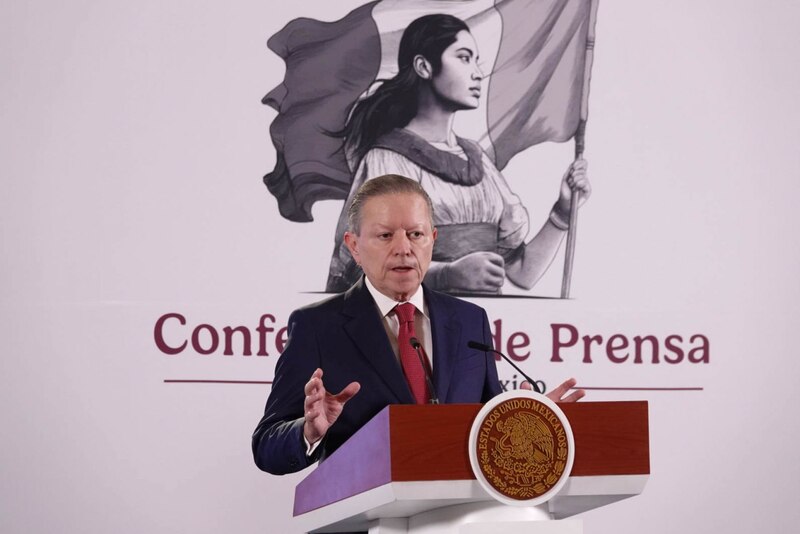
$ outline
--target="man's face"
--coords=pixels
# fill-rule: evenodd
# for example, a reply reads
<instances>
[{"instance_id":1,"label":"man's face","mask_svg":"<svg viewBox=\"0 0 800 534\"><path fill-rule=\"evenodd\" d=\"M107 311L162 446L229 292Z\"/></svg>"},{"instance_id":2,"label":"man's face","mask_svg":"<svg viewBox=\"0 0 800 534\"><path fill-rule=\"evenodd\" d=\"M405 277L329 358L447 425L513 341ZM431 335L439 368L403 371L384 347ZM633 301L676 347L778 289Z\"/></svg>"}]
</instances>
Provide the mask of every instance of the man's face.
<instances>
[{"instance_id":1,"label":"man's face","mask_svg":"<svg viewBox=\"0 0 800 534\"><path fill-rule=\"evenodd\" d=\"M360 230L358 235L348 232L344 234L345 242L351 253L370 281L381 293L397 301L406 301L418 289L430 265L436 230L432 228L431 217L426 201L419 195L412 193L403 193L372 197L362 205Z\"/></svg>"}]
</instances>

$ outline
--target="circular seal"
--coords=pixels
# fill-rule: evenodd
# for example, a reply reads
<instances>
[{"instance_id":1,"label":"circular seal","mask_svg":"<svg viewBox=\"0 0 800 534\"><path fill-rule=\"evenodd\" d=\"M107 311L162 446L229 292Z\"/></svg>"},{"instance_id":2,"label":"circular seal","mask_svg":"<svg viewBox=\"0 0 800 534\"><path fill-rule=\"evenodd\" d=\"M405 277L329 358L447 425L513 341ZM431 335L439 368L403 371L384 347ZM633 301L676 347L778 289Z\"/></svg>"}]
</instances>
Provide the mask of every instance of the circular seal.
<instances>
[{"instance_id":1,"label":"circular seal","mask_svg":"<svg viewBox=\"0 0 800 534\"><path fill-rule=\"evenodd\" d=\"M554 402L542 395L532 392L518 390L501 394L484 405L472 425L469 441L469 451L471 466L476 478L485 490L496 499L506 504L525 506L537 505L546 502L560 490L570 474L574 458L574 441L572 431L566 416Z\"/></svg>"}]
</instances>

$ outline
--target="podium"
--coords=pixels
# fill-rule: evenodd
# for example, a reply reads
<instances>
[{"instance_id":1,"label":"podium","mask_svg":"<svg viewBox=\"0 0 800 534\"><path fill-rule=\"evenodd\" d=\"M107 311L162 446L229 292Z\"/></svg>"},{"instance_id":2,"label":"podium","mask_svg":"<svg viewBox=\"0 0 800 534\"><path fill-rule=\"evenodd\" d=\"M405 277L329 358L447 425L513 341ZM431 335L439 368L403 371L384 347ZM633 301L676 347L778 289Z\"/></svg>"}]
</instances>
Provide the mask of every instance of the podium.
<instances>
[{"instance_id":1,"label":"podium","mask_svg":"<svg viewBox=\"0 0 800 534\"><path fill-rule=\"evenodd\" d=\"M388 405L297 485L295 493L294 525L303 531L317 533L367 531L374 533L428 532L423 524L454 520L460 515L473 515L492 522L499 512L508 520L519 522L542 520L537 531L527 528L525 532L582 532L581 527L557 529L555 524L568 522L546 520L564 518L640 494L650 476L648 409L646 400L619 402L583 402L558 404L571 424L575 442L574 464L566 483L555 496L535 509L504 506L493 499L478 483L471 469L467 444L471 426L482 404L424 405ZM485 532L477 527L453 532ZM516 531L504 525L504 532ZM430 532L445 531L440 527Z\"/></svg>"}]
</instances>

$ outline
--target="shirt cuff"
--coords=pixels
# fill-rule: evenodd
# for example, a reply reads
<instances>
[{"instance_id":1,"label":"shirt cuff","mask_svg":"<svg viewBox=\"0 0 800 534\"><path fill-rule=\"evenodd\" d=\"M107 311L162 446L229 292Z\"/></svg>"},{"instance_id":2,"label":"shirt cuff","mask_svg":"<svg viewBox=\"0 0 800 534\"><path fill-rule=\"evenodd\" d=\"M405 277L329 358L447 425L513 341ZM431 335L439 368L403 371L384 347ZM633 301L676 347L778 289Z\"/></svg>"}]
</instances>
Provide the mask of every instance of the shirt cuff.
<instances>
[{"instance_id":1,"label":"shirt cuff","mask_svg":"<svg viewBox=\"0 0 800 534\"><path fill-rule=\"evenodd\" d=\"M306 447L306 456L311 457L320 444L322 439L318 440L312 444L307 440L303 433L303 440Z\"/></svg>"}]
</instances>

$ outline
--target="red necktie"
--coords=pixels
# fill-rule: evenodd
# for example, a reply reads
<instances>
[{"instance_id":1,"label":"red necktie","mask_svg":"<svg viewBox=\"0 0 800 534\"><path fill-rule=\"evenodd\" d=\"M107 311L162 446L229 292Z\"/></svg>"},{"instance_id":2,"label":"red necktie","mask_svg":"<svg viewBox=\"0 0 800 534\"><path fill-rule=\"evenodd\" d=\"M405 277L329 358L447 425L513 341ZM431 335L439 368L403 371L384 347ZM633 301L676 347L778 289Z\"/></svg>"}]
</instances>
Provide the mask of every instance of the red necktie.
<instances>
[{"instance_id":1,"label":"red necktie","mask_svg":"<svg viewBox=\"0 0 800 534\"><path fill-rule=\"evenodd\" d=\"M398 343L401 362L403 370L413 395L417 404L424 404L428 402L429 396L425 373L419 356L411 344L411 338L416 337L414 319L416 308L412 303L404 303L396 306L395 312L399 320ZM424 349L420 349L424 357Z\"/></svg>"}]
</instances>

